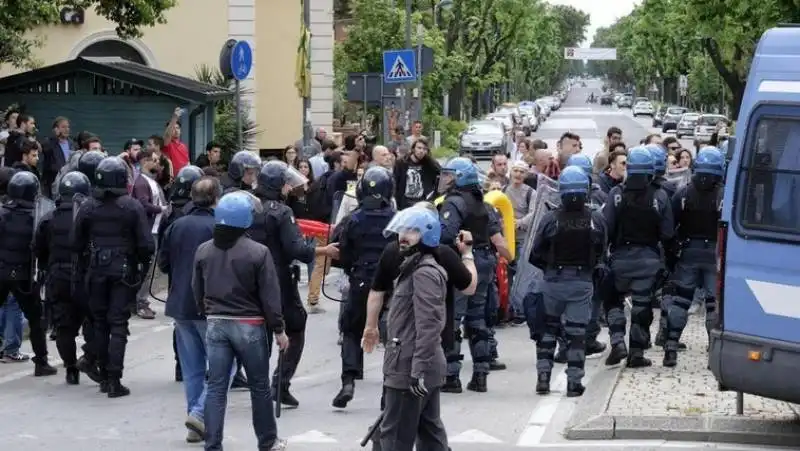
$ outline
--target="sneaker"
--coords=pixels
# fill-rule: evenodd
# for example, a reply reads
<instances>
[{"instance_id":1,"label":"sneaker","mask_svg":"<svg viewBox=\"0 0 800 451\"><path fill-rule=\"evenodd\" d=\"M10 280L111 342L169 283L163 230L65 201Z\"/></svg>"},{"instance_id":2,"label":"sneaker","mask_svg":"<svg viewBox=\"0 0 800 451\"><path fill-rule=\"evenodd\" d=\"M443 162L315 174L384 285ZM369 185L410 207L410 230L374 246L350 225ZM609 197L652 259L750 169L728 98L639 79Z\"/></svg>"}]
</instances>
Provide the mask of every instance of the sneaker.
<instances>
[{"instance_id":1,"label":"sneaker","mask_svg":"<svg viewBox=\"0 0 800 451\"><path fill-rule=\"evenodd\" d=\"M309 303L307 306L307 312L310 314L316 314L323 313L326 311L316 303L312 304Z\"/></svg>"},{"instance_id":2,"label":"sneaker","mask_svg":"<svg viewBox=\"0 0 800 451\"><path fill-rule=\"evenodd\" d=\"M286 449L287 445L287 441L282 439L276 439L270 448L269 447L270 451L283 451Z\"/></svg>"},{"instance_id":3,"label":"sneaker","mask_svg":"<svg viewBox=\"0 0 800 451\"><path fill-rule=\"evenodd\" d=\"M26 362L30 360L30 356L19 352L15 352L13 353L4 353L2 359L2 363L19 363Z\"/></svg>"},{"instance_id":4,"label":"sneaker","mask_svg":"<svg viewBox=\"0 0 800 451\"><path fill-rule=\"evenodd\" d=\"M186 442L192 444L196 443L200 443L204 441L204 438L196 432L192 430L188 430L186 438Z\"/></svg>"},{"instance_id":5,"label":"sneaker","mask_svg":"<svg viewBox=\"0 0 800 451\"><path fill-rule=\"evenodd\" d=\"M187 415L184 425L190 432L194 432L197 435L202 438L205 433L205 429L204 422L197 418L191 415ZM188 442L188 435L187 440Z\"/></svg>"},{"instance_id":6,"label":"sneaker","mask_svg":"<svg viewBox=\"0 0 800 451\"><path fill-rule=\"evenodd\" d=\"M145 307L141 307L137 310L136 315L141 318L144 319L150 320L155 319L156 315L156 313L148 306L143 306Z\"/></svg>"}]
</instances>

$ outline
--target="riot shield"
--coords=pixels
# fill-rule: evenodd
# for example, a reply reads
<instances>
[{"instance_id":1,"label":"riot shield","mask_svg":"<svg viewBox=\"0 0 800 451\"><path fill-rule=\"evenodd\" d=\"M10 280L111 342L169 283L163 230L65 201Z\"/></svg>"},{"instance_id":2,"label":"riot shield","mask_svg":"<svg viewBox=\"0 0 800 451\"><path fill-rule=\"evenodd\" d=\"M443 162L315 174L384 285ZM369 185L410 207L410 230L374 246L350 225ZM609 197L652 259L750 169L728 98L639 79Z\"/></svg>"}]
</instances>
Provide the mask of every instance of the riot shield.
<instances>
[{"instance_id":1,"label":"riot shield","mask_svg":"<svg viewBox=\"0 0 800 451\"><path fill-rule=\"evenodd\" d=\"M56 207L55 203L50 199L40 194L36 199L34 206L33 219L34 219L33 224L34 226L31 244L31 248L34 249L36 245L35 241L40 225L45 217L46 216L54 211ZM31 271L34 283L38 282L37 277L38 260L35 257L32 262L32 266Z\"/></svg>"},{"instance_id":2,"label":"riot shield","mask_svg":"<svg viewBox=\"0 0 800 451\"><path fill-rule=\"evenodd\" d=\"M329 243L336 239L334 235L336 231L336 227L346 215L353 211L358 205L354 192L338 191L334 193L330 221L331 226L328 238ZM336 283L334 287L327 287L327 282L329 279L329 271L324 271L321 287L322 294L326 297L337 302L343 302L349 289L347 277L343 273L336 279ZM327 270L329 265L335 268L338 267L338 262L332 261L327 257L325 257L324 264Z\"/></svg>"},{"instance_id":3,"label":"riot shield","mask_svg":"<svg viewBox=\"0 0 800 451\"><path fill-rule=\"evenodd\" d=\"M540 173L538 177L537 188L534 201L535 205L532 222L527 232L520 254L517 259L517 268L510 295L511 305L521 307L526 294L539 289L535 283L543 278L542 271L529 263L529 257L533 246L534 236L542 219L546 213L560 205L560 198L558 188L558 182Z\"/></svg>"},{"instance_id":4,"label":"riot shield","mask_svg":"<svg viewBox=\"0 0 800 451\"><path fill-rule=\"evenodd\" d=\"M73 201L73 221L74 221L80 208L86 201L90 199L89 197L84 195L80 193L77 193L73 195L72 203Z\"/></svg>"}]
</instances>

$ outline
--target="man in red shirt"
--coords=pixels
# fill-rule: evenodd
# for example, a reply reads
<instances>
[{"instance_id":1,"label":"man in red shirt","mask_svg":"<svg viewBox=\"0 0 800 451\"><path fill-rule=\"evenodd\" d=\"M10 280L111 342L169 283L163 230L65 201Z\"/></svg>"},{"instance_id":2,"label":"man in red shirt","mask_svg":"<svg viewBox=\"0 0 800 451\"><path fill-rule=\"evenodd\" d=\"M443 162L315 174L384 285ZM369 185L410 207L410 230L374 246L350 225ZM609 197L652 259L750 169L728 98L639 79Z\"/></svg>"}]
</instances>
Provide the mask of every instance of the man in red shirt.
<instances>
[{"instance_id":1,"label":"man in red shirt","mask_svg":"<svg viewBox=\"0 0 800 451\"><path fill-rule=\"evenodd\" d=\"M181 123L180 119L184 112L183 108L177 107L174 112L170 120L167 124L164 134L164 140L165 144L163 148L163 152L171 162L171 171L170 176L173 177L184 167L189 164L189 155L188 148L184 143L180 141L181 131Z\"/></svg>"}]
</instances>

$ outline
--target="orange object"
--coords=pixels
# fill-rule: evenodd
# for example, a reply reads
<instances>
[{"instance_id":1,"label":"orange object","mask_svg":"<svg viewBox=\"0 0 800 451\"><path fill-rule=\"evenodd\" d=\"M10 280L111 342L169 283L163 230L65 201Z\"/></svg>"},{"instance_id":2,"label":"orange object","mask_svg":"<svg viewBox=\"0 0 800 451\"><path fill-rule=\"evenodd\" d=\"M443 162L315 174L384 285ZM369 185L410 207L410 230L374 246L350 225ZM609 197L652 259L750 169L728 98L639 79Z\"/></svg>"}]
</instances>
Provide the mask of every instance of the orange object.
<instances>
[{"instance_id":1,"label":"orange object","mask_svg":"<svg viewBox=\"0 0 800 451\"><path fill-rule=\"evenodd\" d=\"M296 221L303 235L309 237L318 237L327 239L330 235L331 224L329 224L317 221L301 219L297 219Z\"/></svg>"},{"instance_id":2,"label":"orange object","mask_svg":"<svg viewBox=\"0 0 800 451\"><path fill-rule=\"evenodd\" d=\"M507 317L509 305L509 292L508 269L508 263L504 258L500 258L497 265L496 272L500 308L504 313L504 317Z\"/></svg>"}]
</instances>

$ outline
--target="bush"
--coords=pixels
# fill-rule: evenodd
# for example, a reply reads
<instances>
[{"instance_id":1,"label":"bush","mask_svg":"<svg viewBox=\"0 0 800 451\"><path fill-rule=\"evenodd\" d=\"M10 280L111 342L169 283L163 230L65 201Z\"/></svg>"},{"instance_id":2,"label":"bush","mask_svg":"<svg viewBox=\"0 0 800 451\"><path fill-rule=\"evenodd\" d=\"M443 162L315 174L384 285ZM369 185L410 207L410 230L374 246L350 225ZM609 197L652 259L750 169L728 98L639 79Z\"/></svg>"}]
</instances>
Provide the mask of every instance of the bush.
<instances>
[{"instance_id":1,"label":"bush","mask_svg":"<svg viewBox=\"0 0 800 451\"><path fill-rule=\"evenodd\" d=\"M439 147L433 149L431 153L435 159L445 159L453 157L458 156L458 152L457 151L447 147Z\"/></svg>"},{"instance_id":2,"label":"bush","mask_svg":"<svg viewBox=\"0 0 800 451\"><path fill-rule=\"evenodd\" d=\"M428 132L426 133L431 140L430 144L433 145L433 132L437 130L441 131L441 147L451 151L459 149L459 137L462 132L466 130L467 126L467 122L452 120L438 115L428 114L424 120L424 129Z\"/></svg>"}]
</instances>

